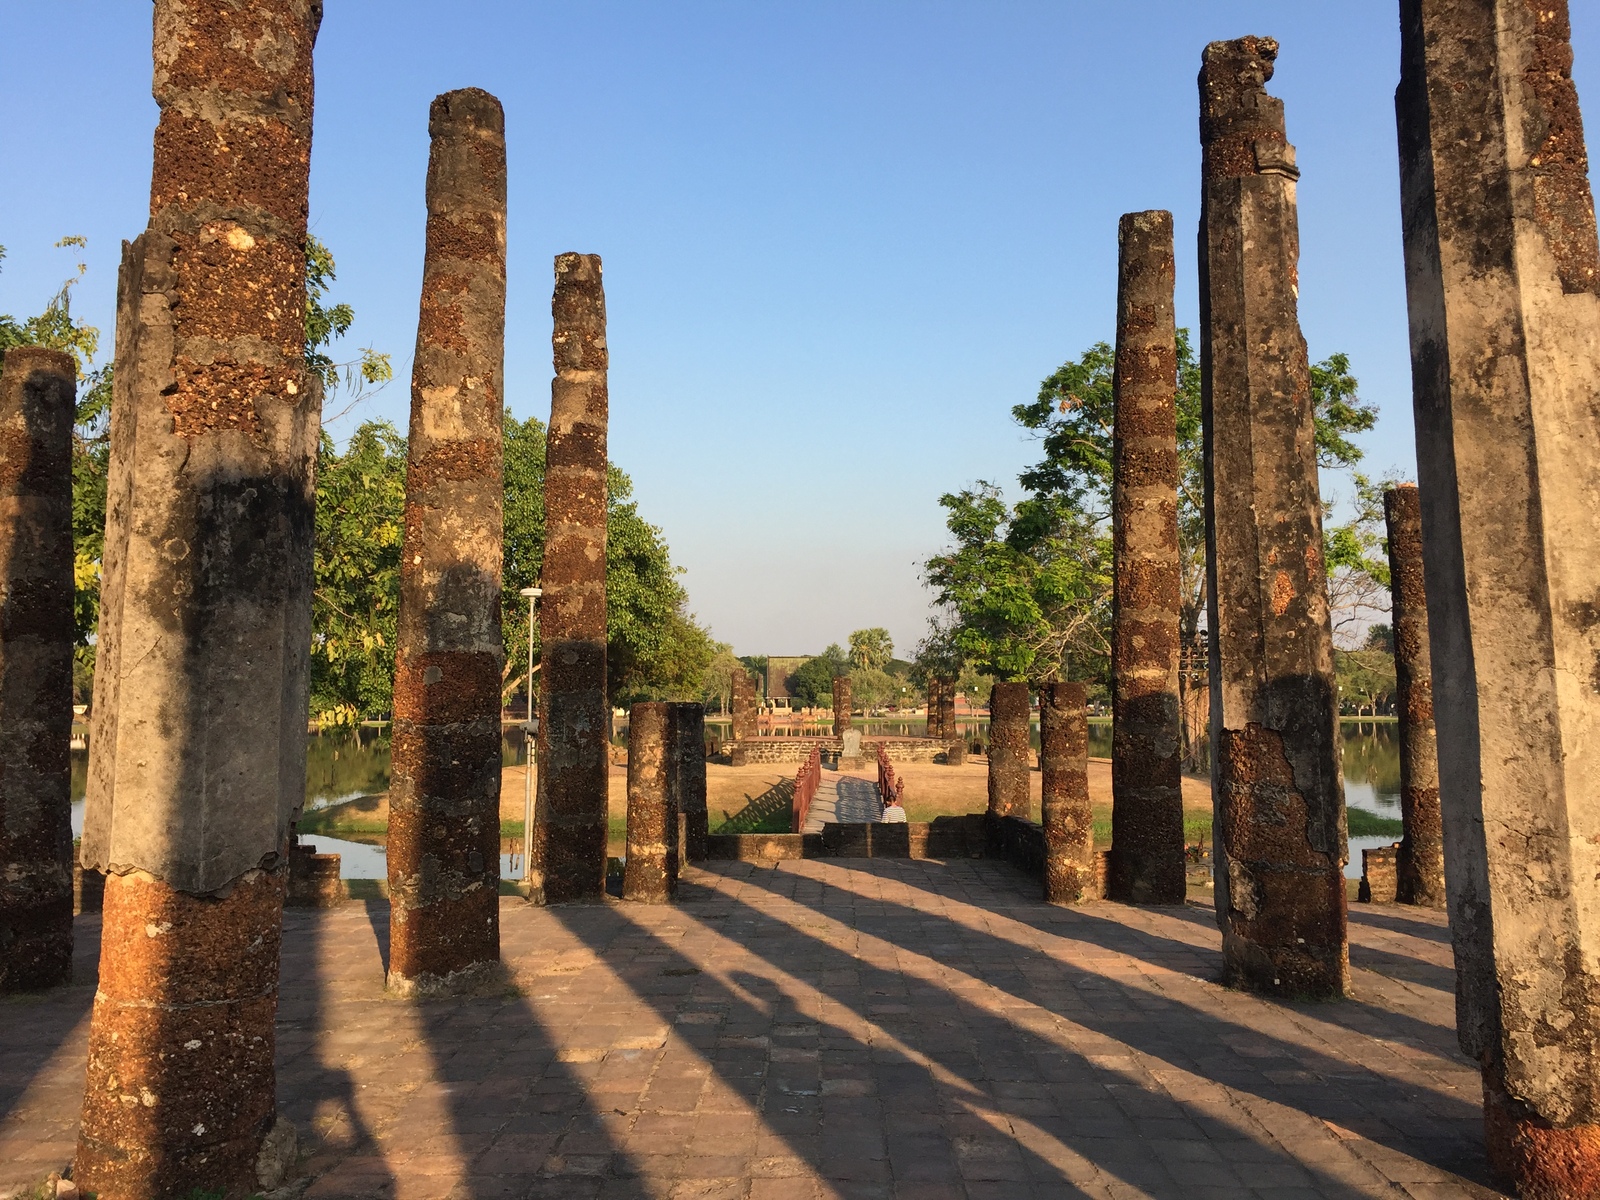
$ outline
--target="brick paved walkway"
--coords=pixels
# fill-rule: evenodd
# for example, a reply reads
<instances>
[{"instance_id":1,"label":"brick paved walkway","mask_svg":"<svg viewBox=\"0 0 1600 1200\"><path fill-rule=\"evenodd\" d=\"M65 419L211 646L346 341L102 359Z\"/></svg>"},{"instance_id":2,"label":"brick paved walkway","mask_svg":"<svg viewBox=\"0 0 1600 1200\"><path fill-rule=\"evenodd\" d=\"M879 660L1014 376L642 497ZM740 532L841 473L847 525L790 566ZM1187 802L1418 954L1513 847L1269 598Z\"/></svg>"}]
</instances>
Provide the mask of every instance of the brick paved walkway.
<instances>
[{"instance_id":1,"label":"brick paved walkway","mask_svg":"<svg viewBox=\"0 0 1600 1200\"><path fill-rule=\"evenodd\" d=\"M611 905L546 911L504 902L504 946L522 994L418 1006L386 999L381 988L387 910L380 902L289 914L279 1038L280 1101L301 1132L310 1197L940 1198L955 1197L1483 1197L1478 1074L1455 1050L1448 937L1437 915L1356 905L1351 926L1358 998L1342 1004L1274 1005L1217 987L1218 936L1207 908L1139 910L1104 903L1069 911L1035 903L1035 885L1002 863L816 860L691 872L677 909ZM0 1007L0 1197L69 1157L81 1095L88 984ZM82 919L83 964L92 972L99 922Z\"/></svg>"}]
</instances>

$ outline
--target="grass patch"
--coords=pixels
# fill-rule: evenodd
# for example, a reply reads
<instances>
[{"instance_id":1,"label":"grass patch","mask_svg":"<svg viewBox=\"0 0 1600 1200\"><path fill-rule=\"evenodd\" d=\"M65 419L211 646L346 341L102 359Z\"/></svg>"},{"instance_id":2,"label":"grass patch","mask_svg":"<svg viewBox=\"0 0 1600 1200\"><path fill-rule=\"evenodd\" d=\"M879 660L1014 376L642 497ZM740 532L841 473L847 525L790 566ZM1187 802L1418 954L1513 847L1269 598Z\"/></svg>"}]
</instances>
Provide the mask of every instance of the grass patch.
<instances>
[{"instance_id":1,"label":"grass patch","mask_svg":"<svg viewBox=\"0 0 1600 1200\"><path fill-rule=\"evenodd\" d=\"M1403 834L1403 822L1399 819L1377 815L1362 809L1352 807L1347 809L1348 832L1350 836L1357 837L1378 836L1398 838Z\"/></svg>"},{"instance_id":2,"label":"grass patch","mask_svg":"<svg viewBox=\"0 0 1600 1200\"><path fill-rule=\"evenodd\" d=\"M736 813L722 812L723 821L710 832L724 834L791 833L794 783L785 779L755 796L745 795L747 803Z\"/></svg>"}]
</instances>

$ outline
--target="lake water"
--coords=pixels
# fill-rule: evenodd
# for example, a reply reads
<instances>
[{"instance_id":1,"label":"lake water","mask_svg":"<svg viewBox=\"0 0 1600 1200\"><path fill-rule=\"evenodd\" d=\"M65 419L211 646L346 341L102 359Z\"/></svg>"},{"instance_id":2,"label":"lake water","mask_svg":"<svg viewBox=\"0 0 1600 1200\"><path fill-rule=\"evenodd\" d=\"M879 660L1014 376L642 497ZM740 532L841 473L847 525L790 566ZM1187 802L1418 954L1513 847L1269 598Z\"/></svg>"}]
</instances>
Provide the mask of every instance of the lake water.
<instances>
[{"instance_id":1,"label":"lake water","mask_svg":"<svg viewBox=\"0 0 1600 1200\"><path fill-rule=\"evenodd\" d=\"M306 808L313 809L388 790L390 745L387 729L364 729L316 734L308 739ZM1343 722L1345 795L1347 805L1392 818L1400 817L1398 732L1395 723L1368 721ZM344 878L385 878L384 850L378 846L317 835L306 838L321 851L342 854L341 873ZM81 834L83 802L87 771L87 750L73 750L72 757L73 833ZM502 763L509 766L524 762L525 738L520 728L508 727L502 734ZM871 733L920 737L925 727L922 721L872 721ZM1109 758L1111 751L1111 728L1108 721L1090 722L1090 755ZM1360 877L1360 849L1389 845L1395 838L1350 838L1350 877ZM520 876L521 863L502 855L502 875L508 877ZM988 722L974 722L969 729L985 736ZM1037 748L1037 724L1032 733Z\"/></svg>"}]
</instances>

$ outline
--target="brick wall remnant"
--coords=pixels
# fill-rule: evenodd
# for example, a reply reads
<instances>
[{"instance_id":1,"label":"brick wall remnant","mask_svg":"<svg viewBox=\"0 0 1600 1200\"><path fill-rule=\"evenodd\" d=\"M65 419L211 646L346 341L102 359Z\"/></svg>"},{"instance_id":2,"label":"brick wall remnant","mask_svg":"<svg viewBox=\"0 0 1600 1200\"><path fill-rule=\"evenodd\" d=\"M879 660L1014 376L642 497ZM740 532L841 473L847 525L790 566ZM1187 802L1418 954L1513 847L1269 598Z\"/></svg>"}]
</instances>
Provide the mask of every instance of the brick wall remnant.
<instances>
[{"instance_id":1,"label":"brick wall remnant","mask_svg":"<svg viewBox=\"0 0 1600 1200\"><path fill-rule=\"evenodd\" d=\"M1600 263L1566 0L1402 0L1401 81L1396 95L1423 546L1448 904L1456 967L1458 1039L1483 1070L1488 1161L1499 1181L1526 1196L1563 1200L1600 1192L1600 928L1593 916L1600 857L1600 532L1594 513L1600 486L1600 357Z\"/></svg>"},{"instance_id":2,"label":"brick wall remnant","mask_svg":"<svg viewBox=\"0 0 1600 1200\"><path fill-rule=\"evenodd\" d=\"M1045 851L1043 894L1047 903L1072 904L1099 897L1093 837L1093 818L1088 787L1088 730L1085 686L1077 682L1051 682L1040 687L1042 818Z\"/></svg>"},{"instance_id":3,"label":"brick wall remnant","mask_svg":"<svg viewBox=\"0 0 1600 1200\"><path fill-rule=\"evenodd\" d=\"M668 704L669 786L675 811L680 815L680 826L683 836L679 849L679 861L704 862L707 856L708 816L704 705L690 702L672 702Z\"/></svg>"},{"instance_id":4,"label":"brick wall remnant","mask_svg":"<svg viewBox=\"0 0 1600 1200\"><path fill-rule=\"evenodd\" d=\"M70 981L72 964L73 868L69 744L71 738L74 625L71 452L76 392L74 360L62 351L15 346L6 353L0 379L0 748L0 994L39 990Z\"/></svg>"},{"instance_id":5,"label":"brick wall remnant","mask_svg":"<svg viewBox=\"0 0 1600 1200\"><path fill-rule=\"evenodd\" d=\"M1028 819L1031 807L1029 788L1031 715L1029 686L1026 682L995 682L991 695L988 758L988 812L998 817L1011 816Z\"/></svg>"},{"instance_id":6,"label":"brick wall remnant","mask_svg":"<svg viewBox=\"0 0 1600 1200\"><path fill-rule=\"evenodd\" d=\"M1113 603L1113 811L1109 886L1111 898L1128 903L1182 904L1187 890L1181 783L1182 736L1179 691L1179 621L1181 589L1177 523L1176 339L1173 296L1175 279L1172 216L1163 210L1125 214L1119 224L1119 277L1114 387L1113 510L1114 576Z\"/></svg>"},{"instance_id":7,"label":"brick wall remnant","mask_svg":"<svg viewBox=\"0 0 1600 1200\"><path fill-rule=\"evenodd\" d=\"M544 488L546 531L539 612L542 653L537 801L530 880L532 898L549 903L602 900L604 893L610 724L606 688L606 545L608 412L606 318L601 259L596 255L566 253L556 256L552 343L555 369Z\"/></svg>"},{"instance_id":8,"label":"brick wall remnant","mask_svg":"<svg viewBox=\"0 0 1600 1200\"><path fill-rule=\"evenodd\" d=\"M1433 711L1432 674L1424 576L1420 498L1417 487L1407 484L1384 490L1390 570L1399 727L1403 835L1397 858L1397 901L1435 908L1445 908L1444 857L1436 739Z\"/></svg>"},{"instance_id":9,"label":"brick wall remnant","mask_svg":"<svg viewBox=\"0 0 1600 1200\"><path fill-rule=\"evenodd\" d=\"M853 727L851 682L848 676L835 676L832 681L833 717L833 735L840 738L845 730Z\"/></svg>"},{"instance_id":10,"label":"brick wall remnant","mask_svg":"<svg viewBox=\"0 0 1600 1200\"><path fill-rule=\"evenodd\" d=\"M73 1177L82 1190L110 1197L223 1193L245 1195L277 1187L292 1156L293 1127L275 1113L274 1025L289 824L304 800L315 466L322 390L304 362L305 251L312 116L312 51L322 6L314 0L259 0L247 5L156 0L153 15L155 130L149 227L124 250L119 282L107 513L85 823L80 852L83 867L106 871L100 972L89 1032L87 1079Z\"/></svg>"},{"instance_id":11,"label":"brick wall remnant","mask_svg":"<svg viewBox=\"0 0 1600 1200\"><path fill-rule=\"evenodd\" d=\"M670 785L669 705L662 701L632 705L629 721L628 740L626 839L623 899L647 903L669 903L676 897L678 870L678 814Z\"/></svg>"},{"instance_id":12,"label":"brick wall remnant","mask_svg":"<svg viewBox=\"0 0 1600 1200\"><path fill-rule=\"evenodd\" d=\"M1271 38L1247 37L1208 45L1199 78L1203 175L1200 257L1202 404L1205 444L1213 779L1216 813L1216 905L1227 983L1272 994L1339 997L1349 989L1345 885L1346 835L1308 358L1297 315L1298 255L1294 153L1286 138L1282 102L1264 91L1279 47Z\"/></svg>"},{"instance_id":13,"label":"brick wall remnant","mask_svg":"<svg viewBox=\"0 0 1600 1200\"><path fill-rule=\"evenodd\" d=\"M1391 903L1397 900L1397 862L1398 844L1390 846L1362 849L1362 874L1358 889L1358 901L1364 903Z\"/></svg>"},{"instance_id":14,"label":"brick wall remnant","mask_svg":"<svg viewBox=\"0 0 1600 1200\"><path fill-rule=\"evenodd\" d=\"M393 753L387 864L390 898L389 989L399 994L444 994L474 989L498 969L500 727L504 320L506 276L506 153L503 109L496 98L477 88L436 96L429 111L430 155L426 183L427 223L419 323L413 370L394 693Z\"/></svg>"}]
</instances>

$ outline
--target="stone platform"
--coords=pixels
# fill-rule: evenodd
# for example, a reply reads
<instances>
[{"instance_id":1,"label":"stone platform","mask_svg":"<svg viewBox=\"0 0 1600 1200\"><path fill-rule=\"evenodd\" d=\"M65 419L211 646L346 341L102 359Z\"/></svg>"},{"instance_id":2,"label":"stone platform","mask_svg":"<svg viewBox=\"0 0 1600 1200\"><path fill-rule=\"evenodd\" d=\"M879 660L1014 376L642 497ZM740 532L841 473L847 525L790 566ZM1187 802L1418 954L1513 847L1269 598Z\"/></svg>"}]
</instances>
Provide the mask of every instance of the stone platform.
<instances>
[{"instance_id":1,"label":"stone platform","mask_svg":"<svg viewBox=\"0 0 1600 1200\"><path fill-rule=\"evenodd\" d=\"M1343 1003L1276 1005L1218 987L1219 938L1208 906L1140 910L1102 902L1068 910L1038 903L1038 883L1002 862L861 859L722 864L687 871L678 908L609 904L544 910L503 900L501 930L516 989L472 1000L417 1004L388 999L382 989L388 910L380 900L288 913L278 1048L280 1105L300 1129L308 1197L916 1198L1428 1198L1485 1196L1478 1073L1455 1049L1449 938L1438 913L1365 905L1350 914L1356 998ZM70 1158L80 1103L99 916L78 918L80 984L36 999L0 1001L0 1198Z\"/></svg>"}]
</instances>

